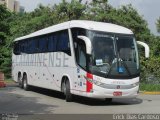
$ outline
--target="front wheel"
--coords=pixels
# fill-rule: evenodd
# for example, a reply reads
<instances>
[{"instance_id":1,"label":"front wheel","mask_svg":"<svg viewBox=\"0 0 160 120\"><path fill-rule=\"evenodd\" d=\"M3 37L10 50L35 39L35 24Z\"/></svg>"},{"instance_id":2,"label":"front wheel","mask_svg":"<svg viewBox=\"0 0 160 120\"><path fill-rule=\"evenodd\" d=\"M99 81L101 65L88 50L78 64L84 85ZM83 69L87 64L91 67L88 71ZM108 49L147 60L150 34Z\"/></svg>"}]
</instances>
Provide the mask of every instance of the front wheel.
<instances>
[{"instance_id":1,"label":"front wheel","mask_svg":"<svg viewBox=\"0 0 160 120\"><path fill-rule=\"evenodd\" d=\"M107 103L111 103L113 99L111 98L106 98L105 101Z\"/></svg>"},{"instance_id":2,"label":"front wheel","mask_svg":"<svg viewBox=\"0 0 160 120\"><path fill-rule=\"evenodd\" d=\"M71 102L72 101L72 97L73 97L70 91L70 85L69 80L65 80L67 81L64 81L63 86L63 92L65 96L66 100L66 102Z\"/></svg>"}]
</instances>

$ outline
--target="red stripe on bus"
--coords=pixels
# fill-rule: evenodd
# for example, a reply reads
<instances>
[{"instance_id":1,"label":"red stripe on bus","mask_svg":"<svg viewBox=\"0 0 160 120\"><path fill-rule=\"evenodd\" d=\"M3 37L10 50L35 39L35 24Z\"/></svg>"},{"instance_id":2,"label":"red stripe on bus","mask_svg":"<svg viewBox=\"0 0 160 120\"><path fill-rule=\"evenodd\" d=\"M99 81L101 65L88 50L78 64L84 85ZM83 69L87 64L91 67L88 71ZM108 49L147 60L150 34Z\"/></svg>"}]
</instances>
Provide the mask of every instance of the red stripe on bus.
<instances>
[{"instance_id":1,"label":"red stripe on bus","mask_svg":"<svg viewBox=\"0 0 160 120\"><path fill-rule=\"evenodd\" d=\"M93 88L93 84L89 81L87 79L86 83L86 92L91 92L91 91ZM93 75L89 73L88 72L86 76L88 76L86 77L93 80Z\"/></svg>"}]
</instances>

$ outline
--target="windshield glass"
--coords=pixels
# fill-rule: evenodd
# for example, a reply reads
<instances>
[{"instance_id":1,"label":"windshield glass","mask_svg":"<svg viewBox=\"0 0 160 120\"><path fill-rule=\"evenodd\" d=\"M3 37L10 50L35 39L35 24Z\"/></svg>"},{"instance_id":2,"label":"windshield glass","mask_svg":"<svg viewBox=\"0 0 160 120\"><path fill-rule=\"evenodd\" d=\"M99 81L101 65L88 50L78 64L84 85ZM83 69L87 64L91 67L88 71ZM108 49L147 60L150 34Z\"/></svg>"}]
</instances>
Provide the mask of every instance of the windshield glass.
<instances>
[{"instance_id":1,"label":"windshield glass","mask_svg":"<svg viewBox=\"0 0 160 120\"><path fill-rule=\"evenodd\" d=\"M137 75L139 75L139 65L138 54L137 45L135 39L133 35L123 35L104 33L106 32L89 31L89 37L92 42L92 54L90 57L89 70L92 73L100 76L113 78L120 77L131 77Z\"/></svg>"}]
</instances>

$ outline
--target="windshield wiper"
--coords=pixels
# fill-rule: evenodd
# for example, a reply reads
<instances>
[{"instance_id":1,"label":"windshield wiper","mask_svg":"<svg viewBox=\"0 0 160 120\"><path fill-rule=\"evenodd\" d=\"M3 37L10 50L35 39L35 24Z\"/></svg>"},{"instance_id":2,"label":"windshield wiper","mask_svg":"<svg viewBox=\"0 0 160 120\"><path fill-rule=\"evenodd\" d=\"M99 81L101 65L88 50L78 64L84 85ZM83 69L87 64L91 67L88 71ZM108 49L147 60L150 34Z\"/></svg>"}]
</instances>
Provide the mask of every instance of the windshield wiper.
<instances>
[{"instance_id":1,"label":"windshield wiper","mask_svg":"<svg viewBox=\"0 0 160 120\"><path fill-rule=\"evenodd\" d=\"M113 64L112 62L109 70L107 75L106 73L106 77L108 77L109 76L113 66ZM111 61L113 62L114 59ZM115 59L116 56L114 56ZM107 74L107 71L106 72Z\"/></svg>"},{"instance_id":2,"label":"windshield wiper","mask_svg":"<svg viewBox=\"0 0 160 120\"><path fill-rule=\"evenodd\" d=\"M109 76L112 69L112 63L111 66L108 72L108 74L106 74L106 78ZM106 73L107 73L107 72L106 71Z\"/></svg>"},{"instance_id":3,"label":"windshield wiper","mask_svg":"<svg viewBox=\"0 0 160 120\"><path fill-rule=\"evenodd\" d=\"M128 68L127 64L122 60L122 62L127 71L129 76L131 76L131 73L129 69Z\"/></svg>"}]
</instances>

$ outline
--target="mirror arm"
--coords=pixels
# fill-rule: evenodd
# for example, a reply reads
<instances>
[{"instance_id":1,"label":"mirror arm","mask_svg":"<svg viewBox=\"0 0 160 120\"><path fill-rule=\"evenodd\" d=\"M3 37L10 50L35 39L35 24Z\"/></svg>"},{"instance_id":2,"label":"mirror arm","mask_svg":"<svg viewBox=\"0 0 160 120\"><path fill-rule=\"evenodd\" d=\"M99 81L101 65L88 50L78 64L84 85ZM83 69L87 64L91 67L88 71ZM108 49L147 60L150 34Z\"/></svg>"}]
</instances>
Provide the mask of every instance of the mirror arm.
<instances>
[{"instance_id":1,"label":"mirror arm","mask_svg":"<svg viewBox=\"0 0 160 120\"><path fill-rule=\"evenodd\" d=\"M87 54L91 54L92 48L92 46L91 42L89 38L85 36L78 36L78 38L84 41L86 45L86 52Z\"/></svg>"},{"instance_id":2,"label":"mirror arm","mask_svg":"<svg viewBox=\"0 0 160 120\"><path fill-rule=\"evenodd\" d=\"M149 58L149 55L150 51L149 47L146 43L139 41L137 41L137 43L145 48L145 57L148 58Z\"/></svg>"}]
</instances>

